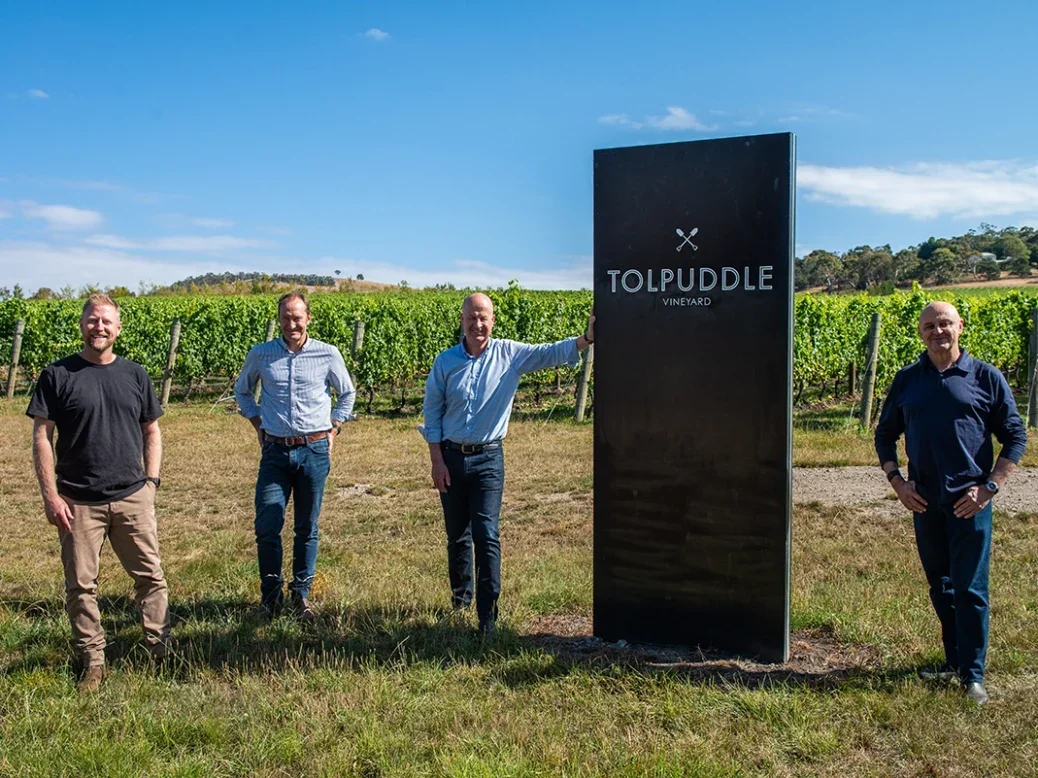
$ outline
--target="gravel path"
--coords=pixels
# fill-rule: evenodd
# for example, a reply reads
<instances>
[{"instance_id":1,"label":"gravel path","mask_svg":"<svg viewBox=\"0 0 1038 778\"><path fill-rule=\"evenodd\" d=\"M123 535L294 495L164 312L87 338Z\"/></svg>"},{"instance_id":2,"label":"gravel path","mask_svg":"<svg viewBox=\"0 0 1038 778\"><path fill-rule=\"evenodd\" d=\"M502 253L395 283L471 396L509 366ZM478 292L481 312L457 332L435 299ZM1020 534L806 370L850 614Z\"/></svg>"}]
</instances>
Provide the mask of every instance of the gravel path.
<instances>
[{"instance_id":1,"label":"gravel path","mask_svg":"<svg viewBox=\"0 0 1038 778\"><path fill-rule=\"evenodd\" d=\"M794 468L793 499L795 503L819 502L830 505L864 505L887 509L893 512L905 510L893 499L893 495L879 467ZM1003 491L995 500L996 508L1011 513L1038 511L1038 468L1017 468Z\"/></svg>"}]
</instances>

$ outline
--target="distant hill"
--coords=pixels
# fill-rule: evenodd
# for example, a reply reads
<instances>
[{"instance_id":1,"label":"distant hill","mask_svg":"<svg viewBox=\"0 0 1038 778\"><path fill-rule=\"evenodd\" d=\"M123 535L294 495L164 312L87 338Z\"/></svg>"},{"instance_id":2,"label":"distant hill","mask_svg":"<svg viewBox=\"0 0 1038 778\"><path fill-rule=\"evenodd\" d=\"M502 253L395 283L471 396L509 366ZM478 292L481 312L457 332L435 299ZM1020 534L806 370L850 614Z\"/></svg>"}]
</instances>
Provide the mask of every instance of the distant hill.
<instances>
[{"instance_id":1,"label":"distant hill","mask_svg":"<svg viewBox=\"0 0 1038 778\"><path fill-rule=\"evenodd\" d=\"M192 276L166 286L150 288L148 294L244 294L281 292L304 287L309 291L345 291L358 292L381 291L400 288L394 285L368 281L358 278L345 278L312 274L273 274L254 272L224 272Z\"/></svg>"}]
</instances>

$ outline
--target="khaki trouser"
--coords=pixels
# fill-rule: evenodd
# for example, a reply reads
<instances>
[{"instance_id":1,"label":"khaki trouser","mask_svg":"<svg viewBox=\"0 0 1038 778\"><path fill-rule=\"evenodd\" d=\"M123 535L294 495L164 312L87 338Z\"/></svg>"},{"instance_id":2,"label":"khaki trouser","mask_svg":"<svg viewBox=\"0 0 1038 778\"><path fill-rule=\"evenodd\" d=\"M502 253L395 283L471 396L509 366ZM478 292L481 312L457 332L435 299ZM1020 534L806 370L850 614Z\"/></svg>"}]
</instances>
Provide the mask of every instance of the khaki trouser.
<instances>
[{"instance_id":1,"label":"khaki trouser","mask_svg":"<svg viewBox=\"0 0 1038 778\"><path fill-rule=\"evenodd\" d=\"M101 626L97 597L100 552L105 538L109 538L114 552L135 583L135 600L140 613L146 647L157 657L163 657L168 649L170 628L166 583L160 561L154 503L155 487L147 482L142 488L125 499L109 503L85 503L63 496L75 515L69 532L58 529L66 584L66 609L72 628L74 647L84 668L104 664L105 636Z\"/></svg>"}]
</instances>

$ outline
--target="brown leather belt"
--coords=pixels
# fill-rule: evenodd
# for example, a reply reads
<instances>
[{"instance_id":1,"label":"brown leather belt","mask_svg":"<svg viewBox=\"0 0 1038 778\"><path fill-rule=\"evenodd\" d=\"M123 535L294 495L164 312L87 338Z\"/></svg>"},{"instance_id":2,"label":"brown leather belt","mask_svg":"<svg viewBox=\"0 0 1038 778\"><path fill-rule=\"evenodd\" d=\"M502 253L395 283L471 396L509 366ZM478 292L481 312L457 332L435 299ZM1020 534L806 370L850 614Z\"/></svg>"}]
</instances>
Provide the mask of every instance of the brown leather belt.
<instances>
[{"instance_id":1,"label":"brown leather belt","mask_svg":"<svg viewBox=\"0 0 1038 778\"><path fill-rule=\"evenodd\" d=\"M286 437L275 437L264 432L264 440L273 442L280 445L287 446L295 446L304 445L330 437L331 431L323 431L306 436Z\"/></svg>"}]
</instances>

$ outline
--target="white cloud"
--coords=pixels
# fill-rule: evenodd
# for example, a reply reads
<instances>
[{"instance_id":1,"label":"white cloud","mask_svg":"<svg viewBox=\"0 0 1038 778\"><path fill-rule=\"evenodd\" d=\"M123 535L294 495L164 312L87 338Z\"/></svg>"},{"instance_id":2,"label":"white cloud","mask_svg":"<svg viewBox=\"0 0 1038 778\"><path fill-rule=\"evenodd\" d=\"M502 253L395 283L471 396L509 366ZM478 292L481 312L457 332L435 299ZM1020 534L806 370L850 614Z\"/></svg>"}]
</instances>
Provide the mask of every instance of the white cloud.
<instances>
[{"instance_id":1,"label":"white cloud","mask_svg":"<svg viewBox=\"0 0 1038 778\"><path fill-rule=\"evenodd\" d=\"M365 38L379 42L387 40L390 36L388 33L376 28L371 28L362 34Z\"/></svg>"},{"instance_id":2,"label":"white cloud","mask_svg":"<svg viewBox=\"0 0 1038 778\"><path fill-rule=\"evenodd\" d=\"M133 239L111 234L96 234L85 239L86 244L110 249L169 252L202 252L217 253L242 249L277 248L279 244L271 240L241 238L228 235L200 236L172 236L142 239Z\"/></svg>"},{"instance_id":3,"label":"white cloud","mask_svg":"<svg viewBox=\"0 0 1038 778\"><path fill-rule=\"evenodd\" d=\"M191 276L212 272L236 272L250 269L221 261L217 264L165 256L158 260L109 249L38 242L0 241L0 276L8 287L18 282L25 290L34 290L43 285L55 290L68 285L78 288L87 284L106 286L122 285L135 290L140 282L166 284Z\"/></svg>"},{"instance_id":4,"label":"white cloud","mask_svg":"<svg viewBox=\"0 0 1038 778\"><path fill-rule=\"evenodd\" d=\"M733 123L737 126L744 127L754 126L756 122L753 120L738 120Z\"/></svg>"},{"instance_id":5,"label":"white cloud","mask_svg":"<svg viewBox=\"0 0 1038 778\"><path fill-rule=\"evenodd\" d=\"M985 218L1015 214L1032 214L1038 211L1038 165L1013 161L981 161L965 163L922 163L900 168L854 167L832 167L800 163L797 172L797 185L809 200L841 206L865 207L881 212L905 215L920 219L948 216L966 218Z\"/></svg>"},{"instance_id":6,"label":"white cloud","mask_svg":"<svg viewBox=\"0 0 1038 778\"><path fill-rule=\"evenodd\" d=\"M591 257L577 257L548 269L510 268L483 261L458 259L438 269L421 269L393 263L375 262L349 258L322 257L316 263L302 260L280 261L286 265L317 266L315 273L332 275L336 269L341 271L343 277L355 278L358 273L364 274L365 280L396 284L405 279L411 287L432 286L449 282L457 287L496 288L506 286L513 279L517 279L522 287L532 289L572 289L591 288L593 281L593 262Z\"/></svg>"},{"instance_id":7,"label":"white cloud","mask_svg":"<svg viewBox=\"0 0 1038 778\"><path fill-rule=\"evenodd\" d=\"M226 219L212 218L195 218L191 222L196 226L208 229L225 229L233 227L235 223L234 221Z\"/></svg>"},{"instance_id":8,"label":"white cloud","mask_svg":"<svg viewBox=\"0 0 1038 778\"><path fill-rule=\"evenodd\" d=\"M41 205L31 201L21 201L20 205L24 216L29 219L41 219L46 221L51 230L81 230L95 228L103 222L103 216L97 211L77 208L65 205Z\"/></svg>"},{"instance_id":9,"label":"white cloud","mask_svg":"<svg viewBox=\"0 0 1038 778\"><path fill-rule=\"evenodd\" d=\"M12 212L8 209L4 203L0 202L0 219L9 219L13 216Z\"/></svg>"},{"instance_id":10,"label":"white cloud","mask_svg":"<svg viewBox=\"0 0 1038 778\"><path fill-rule=\"evenodd\" d=\"M778 123L797 123L803 121L802 117L795 115L790 116L782 117L778 119Z\"/></svg>"},{"instance_id":11,"label":"white cloud","mask_svg":"<svg viewBox=\"0 0 1038 778\"><path fill-rule=\"evenodd\" d=\"M707 125L698 120L696 116L683 107L669 106L665 115L661 116L648 116L641 120L633 120L626 114L612 114L601 116L598 121L605 124L625 126L635 129L653 129L666 131L683 130L690 130L704 132L718 129L717 125Z\"/></svg>"},{"instance_id":12,"label":"white cloud","mask_svg":"<svg viewBox=\"0 0 1038 778\"><path fill-rule=\"evenodd\" d=\"M51 96L46 92L39 89L30 89L27 93L30 98L39 99L47 99Z\"/></svg>"}]
</instances>

